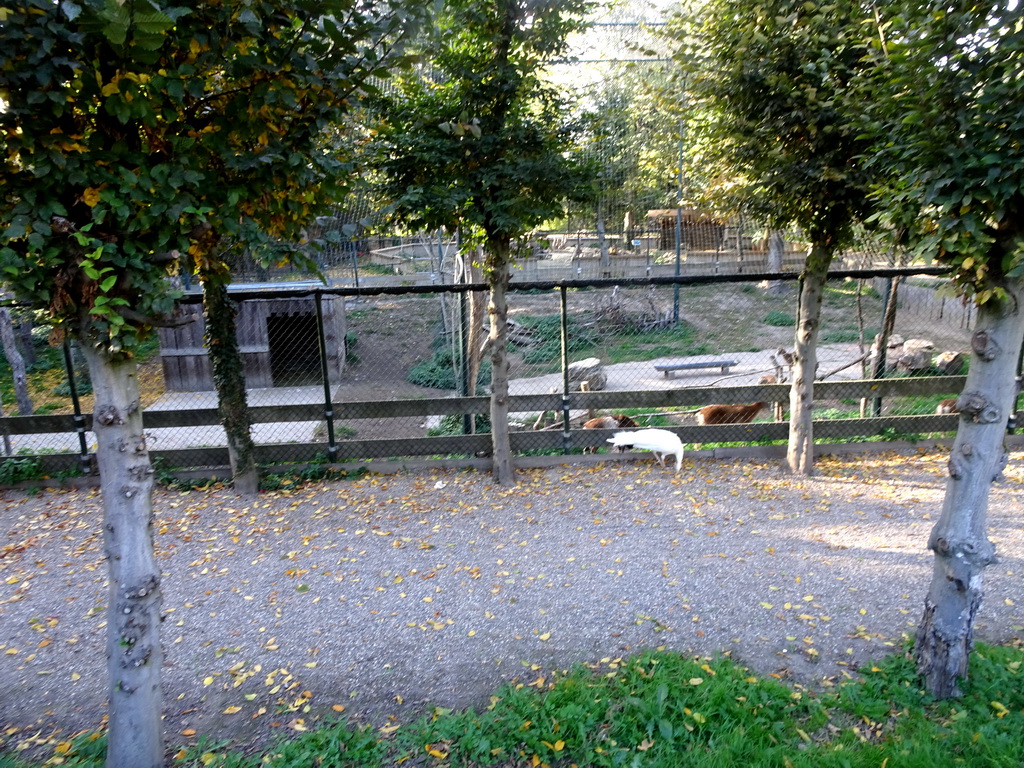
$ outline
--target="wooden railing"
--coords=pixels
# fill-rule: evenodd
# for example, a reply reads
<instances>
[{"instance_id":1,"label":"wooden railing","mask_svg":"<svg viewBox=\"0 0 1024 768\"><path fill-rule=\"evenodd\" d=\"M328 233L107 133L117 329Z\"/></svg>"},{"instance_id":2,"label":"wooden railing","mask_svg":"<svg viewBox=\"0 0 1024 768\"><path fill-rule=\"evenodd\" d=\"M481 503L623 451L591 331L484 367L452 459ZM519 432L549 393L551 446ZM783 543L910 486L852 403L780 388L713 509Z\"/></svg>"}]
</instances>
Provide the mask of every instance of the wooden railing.
<instances>
[{"instance_id":1,"label":"wooden railing","mask_svg":"<svg viewBox=\"0 0 1024 768\"><path fill-rule=\"evenodd\" d=\"M653 391L609 391L578 393L511 396L509 406L510 413L556 412L564 427L537 431L529 429L511 432L512 451L573 453L588 447L600 447L614 430L564 429L566 417L590 410L615 411L638 408L655 412L700 407L711 403L788 402L789 384L683 388ZM296 442L257 445L257 461L268 468L327 459L338 462L397 457L421 457L487 454L491 448L489 434L376 439L338 439L333 446L322 442ZM867 399L870 405L880 399L921 395L957 395L965 384L965 376L938 376L815 383L816 402ZM463 397L332 404L334 423L343 425L347 420L486 414L490 406L488 397ZM815 420L815 439L849 439L877 436L887 430L901 434L950 433L956 430L958 415L925 414ZM693 424L671 427L685 444L787 440L787 422L758 421L748 424L700 426ZM0 429L12 435L80 434L82 438L91 430L92 416L38 415L0 418ZM158 443L149 454L164 467L223 467L228 464L227 447L160 449ZM142 415L145 429L183 429L221 424L216 408L147 411ZM303 404L251 407L252 419L255 424L326 421L324 405ZM91 466L91 456L85 451L78 453L39 453L33 457L50 473L64 472L76 466Z\"/></svg>"}]
</instances>

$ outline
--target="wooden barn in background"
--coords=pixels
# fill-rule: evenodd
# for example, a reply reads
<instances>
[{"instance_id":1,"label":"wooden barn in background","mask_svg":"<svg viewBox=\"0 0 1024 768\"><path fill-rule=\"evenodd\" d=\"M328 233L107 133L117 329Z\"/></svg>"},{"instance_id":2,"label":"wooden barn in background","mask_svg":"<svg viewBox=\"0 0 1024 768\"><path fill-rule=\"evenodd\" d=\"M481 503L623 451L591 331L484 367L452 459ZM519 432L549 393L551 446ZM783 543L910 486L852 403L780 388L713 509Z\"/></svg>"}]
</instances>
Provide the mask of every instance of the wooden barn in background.
<instances>
[{"instance_id":1,"label":"wooden barn in background","mask_svg":"<svg viewBox=\"0 0 1024 768\"><path fill-rule=\"evenodd\" d=\"M272 297L239 301L236 324L247 389L322 385L321 366L315 300L311 296L296 298ZM193 315L193 321L179 327L158 329L166 391L197 392L214 390L211 367L204 339L205 325L201 303L180 305L179 315ZM322 302L328 377L332 386L339 382L346 364L344 297L324 296Z\"/></svg>"}]
</instances>

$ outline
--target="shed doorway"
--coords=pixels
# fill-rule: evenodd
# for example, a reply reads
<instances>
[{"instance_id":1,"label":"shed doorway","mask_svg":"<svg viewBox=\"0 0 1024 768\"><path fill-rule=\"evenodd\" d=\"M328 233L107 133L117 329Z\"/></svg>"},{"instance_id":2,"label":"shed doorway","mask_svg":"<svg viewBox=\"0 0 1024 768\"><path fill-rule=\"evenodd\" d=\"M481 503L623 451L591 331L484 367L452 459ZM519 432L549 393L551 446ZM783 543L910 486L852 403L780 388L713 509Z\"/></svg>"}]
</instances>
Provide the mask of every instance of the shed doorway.
<instances>
[{"instance_id":1,"label":"shed doorway","mask_svg":"<svg viewBox=\"0 0 1024 768\"><path fill-rule=\"evenodd\" d=\"M321 383L321 370L316 317L312 314L271 315L266 318L271 371L272 386L279 387L309 386Z\"/></svg>"}]
</instances>

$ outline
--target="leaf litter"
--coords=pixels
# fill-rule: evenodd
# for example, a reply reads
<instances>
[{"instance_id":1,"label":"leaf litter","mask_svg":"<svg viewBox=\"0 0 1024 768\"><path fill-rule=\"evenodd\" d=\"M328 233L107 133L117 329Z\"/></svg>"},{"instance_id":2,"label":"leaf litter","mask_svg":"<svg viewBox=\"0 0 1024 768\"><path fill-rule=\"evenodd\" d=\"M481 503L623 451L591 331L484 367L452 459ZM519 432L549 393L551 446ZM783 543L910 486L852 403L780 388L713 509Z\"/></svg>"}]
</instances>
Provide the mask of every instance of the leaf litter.
<instances>
[{"instance_id":1,"label":"leaf litter","mask_svg":"<svg viewBox=\"0 0 1024 768\"><path fill-rule=\"evenodd\" d=\"M165 726L170 744L192 743L201 736L262 743L275 734L304 732L329 715L353 714L386 732L408 709L482 707L499 684L509 679L542 688L554 670L656 647L702 654L727 653L760 674L826 686L891 651L914 631L932 570L927 535L941 511L946 457L920 452L823 458L813 479L782 476L775 462L688 460L678 477L650 463L569 466L521 471L516 488L495 487L488 474L451 470L318 483L243 499L224 487L192 492L156 491L156 549L163 574ZM0 731L5 746L32 749L103 725L106 577L97 491L51 490L33 496L6 490L0 496L0 520L7 535L0 553L0 680ZM977 636L999 643L1021 635L1024 619L1014 603L1024 571L1024 520L1019 515L1024 468L1017 452L990 499L990 535L1001 561L986 572L986 599L977 621Z\"/></svg>"}]
</instances>

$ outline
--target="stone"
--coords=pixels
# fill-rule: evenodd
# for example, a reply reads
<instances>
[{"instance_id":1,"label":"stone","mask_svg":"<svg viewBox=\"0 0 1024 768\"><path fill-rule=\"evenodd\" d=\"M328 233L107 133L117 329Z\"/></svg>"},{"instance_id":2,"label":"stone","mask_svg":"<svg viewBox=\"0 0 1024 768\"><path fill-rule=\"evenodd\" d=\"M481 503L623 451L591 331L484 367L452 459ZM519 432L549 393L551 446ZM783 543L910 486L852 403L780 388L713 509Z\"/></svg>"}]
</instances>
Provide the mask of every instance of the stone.
<instances>
[{"instance_id":1,"label":"stone","mask_svg":"<svg viewBox=\"0 0 1024 768\"><path fill-rule=\"evenodd\" d=\"M945 351L934 357L933 364L943 375L957 375L962 373L965 361L965 357L961 352Z\"/></svg>"},{"instance_id":2,"label":"stone","mask_svg":"<svg viewBox=\"0 0 1024 768\"><path fill-rule=\"evenodd\" d=\"M914 373L926 371L931 367L934 343L924 339L909 339L904 342L901 351L895 362L897 370L908 373Z\"/></svg>"},{"instance_id":3,"label":"stone","mask_svg":"<svg viewBox=\"0 0 1024 768\"><path fill-rule=\"evenodd\" d=\"M570 391L598 391L603 390L607 383L607 375L599 358L588 358L583 360L572 363L568 366L568 373Z\"/></svg>"}]
</instances>

